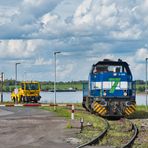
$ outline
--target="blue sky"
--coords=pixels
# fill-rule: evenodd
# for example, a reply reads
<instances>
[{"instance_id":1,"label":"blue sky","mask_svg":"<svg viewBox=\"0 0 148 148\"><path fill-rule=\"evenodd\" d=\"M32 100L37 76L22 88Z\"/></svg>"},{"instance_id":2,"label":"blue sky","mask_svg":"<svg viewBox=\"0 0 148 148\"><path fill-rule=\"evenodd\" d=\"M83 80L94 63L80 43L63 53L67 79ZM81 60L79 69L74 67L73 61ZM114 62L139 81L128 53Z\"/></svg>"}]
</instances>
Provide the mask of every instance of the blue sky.
<instances>
[{"instance_id":1,"label":"blue sky","mask_svg":"<svg viewBox=\"0 0 148 148\"><path fill-rule=\"evenodd\" d=\"M57 81L86 80L92 64L105 58L116 60L120 58L128 62L133 73L134 79L145 79L145 59L148 55L148 0L126 0L122 1L116 0L40 0L0 0L0 72L4 72L7 79L14 78L14 66L16 62L20 62L22 64L18 66L18 79L38 80L53 81L54 79L53 51L61 51L61 54L58 54L57 59Z\"/></svg>"}]
</instances>

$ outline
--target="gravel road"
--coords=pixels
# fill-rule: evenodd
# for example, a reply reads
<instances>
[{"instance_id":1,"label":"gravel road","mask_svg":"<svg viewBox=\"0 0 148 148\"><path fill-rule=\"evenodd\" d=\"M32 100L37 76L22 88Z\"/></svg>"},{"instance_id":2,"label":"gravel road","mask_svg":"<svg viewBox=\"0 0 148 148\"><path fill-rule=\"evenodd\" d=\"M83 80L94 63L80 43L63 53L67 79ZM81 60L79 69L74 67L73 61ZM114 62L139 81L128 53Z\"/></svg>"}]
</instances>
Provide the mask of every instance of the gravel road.
<instances>
[{"instance_id":1,"label":"gravel road","mask_svg":"<svg viewBox=\"0 0 148 148\"><path fill-rule=\"evenodd\" d=\"M52 148L73 148L77 146L74 144L68 143L66 139L70 138L80 130L78 129L66 129L66 127L67 121L60 117L58 117L53 113L36 108L26 107L0 107L0 148Z\"/></svg>"}]
</instances>

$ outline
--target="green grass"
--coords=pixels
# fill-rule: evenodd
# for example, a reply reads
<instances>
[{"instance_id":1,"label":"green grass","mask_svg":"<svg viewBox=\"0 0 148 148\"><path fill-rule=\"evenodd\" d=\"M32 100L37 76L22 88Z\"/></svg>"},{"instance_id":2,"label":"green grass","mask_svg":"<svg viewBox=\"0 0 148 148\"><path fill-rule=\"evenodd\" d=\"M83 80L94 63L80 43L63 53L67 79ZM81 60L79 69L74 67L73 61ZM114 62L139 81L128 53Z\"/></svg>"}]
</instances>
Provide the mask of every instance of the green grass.
<instances>
[{"instance_id":1,"label":"green grass","mask_svg":"<svg viewBox=\"0 0 148 148\"><path fill-rule=\"evenodd\" d=\"M86 112L84 112L84 109L78 105L78 108L82 110L81 111L77 111L76 109L74 116L75 114L75 119L78 120L80 120L80 118L83 118L86 123L89 122L94 123L94 124L95 127L99 126L97 125L99 124L95 124L95 123L102 122L101 120L100 122L100 117L95 118L97 117L96 116L91 114L89 114ZM53 107L39 107L42 109L54 112L59 116L61 117L65 117L66 119L70 119L71 117L71 107L57 107L56 111L55 112ZM77 107L76 108L77 110Z\"/></svg>"},{"instance_id":2,"label":"green grass","mask_svg":"<svg viewBox=\"0 0 148 148\"><path fill-rule=\"evenodd\" d=\"M48 111L55 112L58 116L63 117L67 118L66 119L70 118L71 114L71 112L65 108L63 107L56 107L56 110L54 110L54 107L40 107L40 108Z\"/></svg>"},{"instance_id":3,"label":"green grass","mask_svg":"<svg viewBox=\"0 0 148 148\"><path fill-rule=\"evenodd\" d=\"M146 106L142 105L138 105L140 106L136 106L136 111L131 115L126 118L133 119L148 119L148 106L146 109Z\"/></svg>"},{"instance_id":4,"label":"green grass","mask_svg":"<svg viewBox=\"0 0 148 148\"><path fill-rule=\"evenodd\" d=\"M124 121L109 121L110 123L110 129L108 133L103 139L100 143L99 145L105 146L109 145L110 146L121 147L121 144L124 144L123 145L128 142L133 133L131 132L129 132L131 128L131 127L128 122ZM80 104L75 104L76 109L78 109L75 112L75 118L76 120L80 120L80 118L83 118L85 124L89 122L91 125L92 123L92 127L90 127L84 128L83 132L81 133L79 133L75 136L79 139L81 139L82 143L90 141L94 137L98 136L98 131L102 132L105 127L104 122L102 122L101 118L91 114L85 113L83 109ZM148 111L145 106L137 106L136 108L136 112L128 118L132 119L133 122L135 119L135 124L138 126L139 130L140 133L142 129L141 127L143 123L141 119L148 119ZM63 107L58 107L56 111L54 111L53 107L40 107L43 109L54 112L59 116L64 117L66 120L67 118L67 123L66 128L74 128L71 124L70 120L71 116L71 107L67 108ZM146 142L142 142L140 147L139 143L140 145L139 141L136 141L133 146L134 148L139 147L143 148L146 146Z\"/></svg>"},{"instance_id":5,"label":"green grass","mask_svg":"<svg viewBox=\"0 0 148 148\"><path fill-rule=\"evenodd\" d=\"M104 122L101 121L99 117L96 117L95 115L84 113L82 108L80 104L77 104L75 114L75 118L76 120L80 120L80 118L84 118L84 122L85 124L88 122L93 125L92 128L84 128L83 132L76 135L77 138L81 139L82 143L87 142L93 138L94 137L98 136L98 131L102 132L105 127ZM121 143L125 144L127 141L131 136L131 132L126 132L127 126L129 126L128 123L122 124L118 123L118 125L118 127L116 122L115 122L110 121L111 126L111 130L110 131L106 137L107 138L103 138L102 142L99 144L104 145L109 145L120 146ZM54 111L53 107L42 107L40 108L45 109L54 112L59 116L66 118L68 122L67 123L66 128L73 128L70 121L71 115L71 108L58 107L56 111ZM143 111L144 109L144 107L143 106L139 106L137 107L139 111Z\"/></svg>"},{"instance_id":6,"label":"green grass","mask_svg":"<svg viewBox=\"0 0 148 148\"><path fill-rule=\"evenodd\" d=\"M146 111L147 110L148 112L148 107L147 109L145 105L137 105L136 108L136 110L141 111Z\"/></svg>"}]
</instances>

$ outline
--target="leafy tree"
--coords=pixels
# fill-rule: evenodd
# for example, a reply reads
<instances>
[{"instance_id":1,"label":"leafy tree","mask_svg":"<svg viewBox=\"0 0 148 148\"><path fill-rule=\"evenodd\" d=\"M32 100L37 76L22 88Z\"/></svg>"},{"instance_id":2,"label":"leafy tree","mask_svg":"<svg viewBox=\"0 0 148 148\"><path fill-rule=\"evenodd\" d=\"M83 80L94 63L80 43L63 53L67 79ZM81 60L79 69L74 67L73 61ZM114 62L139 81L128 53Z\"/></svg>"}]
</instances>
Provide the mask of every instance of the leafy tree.
<instances>
[{"instance_id":1,"label":"leafy tree","mask_svg":"<svg viewBox=\"0 0 148 148\"><path fill-rule=\"evenodd\" d=\"M143 86L139 86L138 91L140 92L144 92L145 91L145 87Z\"/></svg>"}]
</instances>

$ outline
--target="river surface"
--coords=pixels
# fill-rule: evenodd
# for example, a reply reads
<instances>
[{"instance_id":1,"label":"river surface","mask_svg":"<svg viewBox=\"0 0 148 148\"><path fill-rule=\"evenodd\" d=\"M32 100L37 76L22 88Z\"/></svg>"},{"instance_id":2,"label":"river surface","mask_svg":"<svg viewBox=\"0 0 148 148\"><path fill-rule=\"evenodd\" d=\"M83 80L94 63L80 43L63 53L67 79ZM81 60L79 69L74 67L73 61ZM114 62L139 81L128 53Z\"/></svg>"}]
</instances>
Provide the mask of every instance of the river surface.
<instances>
[{"instance_id":1,"label":"river surface","mask_svg":"<svg viewBox=\"0 0 148 148\"><path fill-rule=\"evenodd\" d=\"M74 92L57 92L56 95L57 95L56 98L56 102L59 103L81 103L82 101L82 91L78 91ZM40 101L40 102L45 103L54 103L54 92L41 92L41 97L42 97ZM145 105L146 103L146 95L144 94L138 94L137 93L136 98L137 105ZM3 93L3 97L4 99L2 100L7 101L11 101L10 95L12 94L10 93Z\"/></svg>"}]
</instances>

